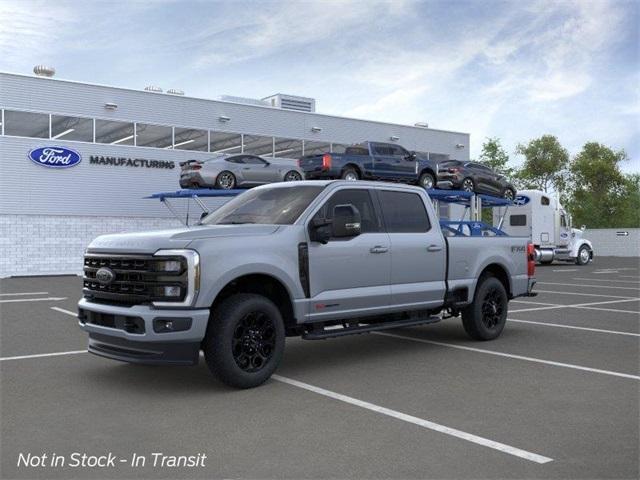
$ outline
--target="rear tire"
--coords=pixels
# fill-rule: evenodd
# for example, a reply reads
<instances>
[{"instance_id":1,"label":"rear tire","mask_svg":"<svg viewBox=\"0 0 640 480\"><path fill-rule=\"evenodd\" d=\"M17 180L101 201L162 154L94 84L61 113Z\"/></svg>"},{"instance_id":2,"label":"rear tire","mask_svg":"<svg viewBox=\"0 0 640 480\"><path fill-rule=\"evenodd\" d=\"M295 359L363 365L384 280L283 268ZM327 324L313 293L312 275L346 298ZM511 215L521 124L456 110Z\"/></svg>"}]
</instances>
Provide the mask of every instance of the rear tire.
<instances>
[{"instance_id":1,"label":"rear tire","mask_svg":"<svg viewBox=\"0 0 640 480\"><path fill-rule=\"evenodd\" d=\"M492 276L483 276L479 279L474 298L473 303L464 308L462 312L462 320L463 326L467 334L473 339L482 341L491 340L499 337L506 323L508 308L508 300L507 293L504 286L501 281Z\"/></svg>"},{"instance_id":2,"label":"rear tire","mask_svg":"<svg viewBox=\"0 0 640 480\"><path fill-rule=\"evenodd\" d=\"M515 192L514 190L510 188L506 188L503 193L503 197L504 199L513 201L515 198Z\"/></svg>"},{"instance_id":3,"label":"rear tire","mask_svg":"<svg viewBox=\"0 0 640 480\"><path fill-rule=\"evenodd\" d=\"M236 179L233 173L226 171L222 171L217 175L215 183L215 187L219 189L233 189L236 185Z\"/></svg>"},{"instance_id":4,"label":"rear tire","mask_svg":"<svg viewBox=\"0 0 640 480\"><path fill-rule=\"evenodd\" d=\"M265 382L275 371L283 356L285 341L285 330L280 312L273 302L260 295L243 293L234 295L226 299L212 311L203 345L207 366L214 375L224 383L235 388L253 388Z\"/></svg>"},{"instance_id":5,"label":"rear tire","mask_svg":"<svg viewBox=\"0 0 640 480\"><path fill-rule=\"evenodd\" d=\"M347 167L342 171L341 178L345 180L354 181L356 181L360 179L360 175L359 174L355 169L351 167Z\"/></svg>"},{"instance_id":6,"label":"rear tire","mask_svg":"<svg viewBox=\"0 0 640 480\"><path fill-rule=\"evenodd\" d=\"M436 187L436 183L435 178L431 173L426 172L422 174L421 174L419 178L418 183L421 187L427 190L432 189Z\"/></svg>"},{"instance_id":7,"label":"rear tire","mask_svg":"<svg viewBox=\"0 0 640 480\"><path fill-rule=\"evenodd\" d=\"M301 174L295 170L291 170L285 174L284 179L285 182L294 181L300 181L303 179Z\"/></svg>"},{"instance_id":8,"label":"rear tire","mask_svg":"<svg viewBox=\"0 0 640 480\"><path fill-rule=\"evenodd\" d=\"M543 265L551 265L553 263L553 259L551 260L540 261L540 264Z\"/></svg>"}]
</instances>

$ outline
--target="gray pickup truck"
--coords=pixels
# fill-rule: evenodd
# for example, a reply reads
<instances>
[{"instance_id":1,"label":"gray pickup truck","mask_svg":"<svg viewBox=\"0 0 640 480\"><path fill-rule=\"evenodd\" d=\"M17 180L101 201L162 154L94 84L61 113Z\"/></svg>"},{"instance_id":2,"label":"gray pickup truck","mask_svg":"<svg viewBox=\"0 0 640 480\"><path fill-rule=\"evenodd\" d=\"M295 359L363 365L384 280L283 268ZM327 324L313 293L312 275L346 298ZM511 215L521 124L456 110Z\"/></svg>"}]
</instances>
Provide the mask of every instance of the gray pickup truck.
<instances>
[{"instance_id":1,"label":"gray pickup truck","mask_svg":"<svg viewBox=\"0 0 640 480\"><path fill-rule=\"evenodd\" d=\"M257 187L238 196L204 218L199 226L174 230L100 236L89 245L84 261L84 286L78 314L80 327L89 333L89 351L100 356L134 363L186 365L197 364L202 349L209 369L226 384L242 388L256 387L268 379L282 359L286 336L299 336L309 340L430 323L461 314L465 331L476 340L492 340L500 335L505 325L509 299L530 294L534 283L533 253L524 237L461 237L444 235L425 189L405 185L337 180L282 183Z\"/></svg>"}]
</instances>

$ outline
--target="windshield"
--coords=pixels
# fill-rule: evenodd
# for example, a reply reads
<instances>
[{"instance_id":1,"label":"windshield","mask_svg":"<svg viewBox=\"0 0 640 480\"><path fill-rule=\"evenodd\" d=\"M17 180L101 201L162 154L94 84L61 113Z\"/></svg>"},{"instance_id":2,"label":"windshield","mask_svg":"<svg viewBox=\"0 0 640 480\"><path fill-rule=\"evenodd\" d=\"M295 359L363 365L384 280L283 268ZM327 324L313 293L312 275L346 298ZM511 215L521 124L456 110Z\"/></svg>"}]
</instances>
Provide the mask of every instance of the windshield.
<instances>
[{"instance_id":1,"label":"windshield","mask_svg":"<svg viewBox=\"0 0 640 480\"><path fill-rule=\"evenodd\" d=\"M292 225L318 194L323 190L324 186L305 186L286 187L250 190L236 197L203 219L201 223L206 225L239 224L267 224Z\"/></svg>"}]
</instances>

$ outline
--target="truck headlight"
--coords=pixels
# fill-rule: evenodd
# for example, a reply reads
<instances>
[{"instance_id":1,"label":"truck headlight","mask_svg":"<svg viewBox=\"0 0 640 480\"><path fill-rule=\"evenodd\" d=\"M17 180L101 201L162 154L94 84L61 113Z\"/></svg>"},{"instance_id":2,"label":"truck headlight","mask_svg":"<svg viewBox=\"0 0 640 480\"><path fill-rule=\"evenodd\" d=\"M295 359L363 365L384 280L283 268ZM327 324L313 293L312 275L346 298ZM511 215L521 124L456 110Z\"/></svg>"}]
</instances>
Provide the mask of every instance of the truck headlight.
<instances>
[{"instance_id":1,"label":"truck headlight","mask_svg":"<svg viewBox=\"0 0 640 480\"><path fill-rule=\"evenodd\" d=\"M155 297L162 299L151 302L155 307L190 307L194 305L200 288L200 262L199 255L195 250L179 249L172 249L170 250L159 250L154 255L159 260L155 266L155 271L159 274L166 273L166 276L158 277L168 281L155 287ZM181 283L175 282L175 275L180 273ZM161 257L170 257L165 260Z\"/></svg>"}]
</instances>

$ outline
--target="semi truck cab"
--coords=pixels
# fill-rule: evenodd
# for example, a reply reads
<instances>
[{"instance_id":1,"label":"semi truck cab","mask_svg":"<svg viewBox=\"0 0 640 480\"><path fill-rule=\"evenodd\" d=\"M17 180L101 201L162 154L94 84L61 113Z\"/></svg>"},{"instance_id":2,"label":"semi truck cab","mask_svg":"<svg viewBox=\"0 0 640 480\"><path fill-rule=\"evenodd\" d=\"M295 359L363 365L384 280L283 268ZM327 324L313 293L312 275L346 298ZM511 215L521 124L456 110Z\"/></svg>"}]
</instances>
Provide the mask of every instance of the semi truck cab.
<instances>
[{"instance_id":1,"label":"semi truck cab","mask_svg":"<svg viewBox=\"0 0 640 480\"><path fill-rule=\"evenodd\" d=\"M538 190L524 190L519 192L514 201L514 205L507 208L495 208L493 214L496 225L504 215L502 228L508 235L529 237L534 246L536 261L542 264L549 264L556 260L561 261L574 262L579 265L585 265L592 261L594 252L592 243L583 237L587 227L583 226L579 229L572 227L572 218L556 198L549 194Z\"/></svg>"}]
</instances>

